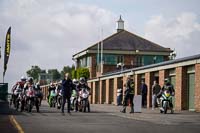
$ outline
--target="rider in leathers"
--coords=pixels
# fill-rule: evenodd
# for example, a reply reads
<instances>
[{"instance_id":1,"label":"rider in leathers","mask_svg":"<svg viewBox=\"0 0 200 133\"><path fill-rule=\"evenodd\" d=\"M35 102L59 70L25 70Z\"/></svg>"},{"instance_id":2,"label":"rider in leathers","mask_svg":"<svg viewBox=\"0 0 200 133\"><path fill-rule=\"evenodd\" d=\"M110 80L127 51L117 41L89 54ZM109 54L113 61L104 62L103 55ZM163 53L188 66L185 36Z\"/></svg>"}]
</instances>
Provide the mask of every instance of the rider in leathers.
<instances>
[{"instance_id":1,"label":"rider in leathers","mask_svg":"<svg viewBox=\"0 0 200 133\"><path fill-rule=\"evenodd\" d=\"M90 88L88 86L86 80L85 82L85 78L81 77L79 81L80 82L77 87L78 90L81 91L85 91L86 89L86 91L90 92ZM90 104L88 104L88 112L90 112Z\"/></svg>"},{"instance_id":2,"label":"rider in leathers","mask_svg":"<svg viewBox=\"0 0 200 133\"><path fill-rule=\"evenodd\" d=\"M164 85L161 90L159 94L158 93L158 98L160 98L164 92L165 90L169 90L170 93L173 97L175 93L175 91L173 85L171 84L169 79L167 78L163 81L165 81ZM172 101L170 101L169 105L170 103L170 107L174 108L173 107ZM164 110L162 107L163 103L163 101L161 101L161 109Z\"/></svg>"}]
</instances>

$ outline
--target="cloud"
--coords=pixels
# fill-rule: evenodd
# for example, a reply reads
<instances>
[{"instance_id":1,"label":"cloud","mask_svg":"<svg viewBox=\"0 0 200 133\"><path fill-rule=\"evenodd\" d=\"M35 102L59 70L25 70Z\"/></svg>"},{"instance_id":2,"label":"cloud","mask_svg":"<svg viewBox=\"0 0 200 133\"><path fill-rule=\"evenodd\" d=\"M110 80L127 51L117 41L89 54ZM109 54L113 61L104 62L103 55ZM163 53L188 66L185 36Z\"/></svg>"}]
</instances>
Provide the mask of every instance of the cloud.
<instances>
[{"instance_id":1,"label":"cloud","mask_svg":"<svg viewBox=\"0 0 200 133\"><path fill-rule=\"evenodd\" d=\"M12 27L11 50L11 54L6 75L5 82L13 82L20 79L21 75L25 75L27 70L33 65L37 65L44 69L57 68L60 70L62 69L64 65L72 65L72 55L81 50L95 43L99 38L99 31L102 26L104 29L104 36L110 35L115 27L115 16L112 12L99 7L94 5L90 5L78 3L73 2L75 1L55 0L43 0L45 1L37 0L4 0L0 2L0 18L1 22L0 27L0 34L5 36L7 28L11 25ZM0 36L0 43L3 44L4 42L4 36ZM3 64L2 61L0 63ZM2 74L2 68L1 71Z\"/></svg>"},{"instance_id":2,"label":"cloud","mask_svg":"<svg viewBox=\"0 0 200 133\"><path fill-rule=\"evenodd\" d=\"M146 38L155 42L162 45L162 46L172 48L170 49L175 49L177 53L177 57L183 57L192 55L200 53L199 39L200 35L200 21L199 23L197 14L190 12L185 12L175 17L167 18L162 15L153 16L146 24L145 29L145 36Z\"/></svg>"}]
</instances>

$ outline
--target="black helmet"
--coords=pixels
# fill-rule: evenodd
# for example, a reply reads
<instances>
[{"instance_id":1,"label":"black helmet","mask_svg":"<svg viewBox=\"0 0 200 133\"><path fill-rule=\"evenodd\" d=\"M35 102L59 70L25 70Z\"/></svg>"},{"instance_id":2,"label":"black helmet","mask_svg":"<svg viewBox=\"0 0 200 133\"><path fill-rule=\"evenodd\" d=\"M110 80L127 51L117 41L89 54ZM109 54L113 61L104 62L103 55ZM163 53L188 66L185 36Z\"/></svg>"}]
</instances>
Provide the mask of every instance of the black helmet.
<instances>
[{"instance_id":1,"label":"black helmet","mask_svg":"<svg viewBox=\"0 0 200 133\"><path fill-rule=\"evenodd\" d=\"M32 83L33 82L33 78L31 77L29 77L28 80L28 82Z\"/></svg>"},{"instance_id":2,"label":"black helmet","mask_svg":"<svg viewBox=\"0 0 200 133\"><path fill-rule=\"evenodd\" d=\"M169 83L170 82L169 78L165 78L164 81L165 83Z\"/></svg>"}]
</instances>

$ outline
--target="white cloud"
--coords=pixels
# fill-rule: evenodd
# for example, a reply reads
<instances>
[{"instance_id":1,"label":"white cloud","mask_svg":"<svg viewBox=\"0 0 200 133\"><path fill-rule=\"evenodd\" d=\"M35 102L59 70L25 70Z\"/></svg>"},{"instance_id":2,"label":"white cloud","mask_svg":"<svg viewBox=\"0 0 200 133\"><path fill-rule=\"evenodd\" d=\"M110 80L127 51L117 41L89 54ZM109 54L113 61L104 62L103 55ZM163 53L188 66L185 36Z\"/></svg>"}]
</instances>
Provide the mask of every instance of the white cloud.
<instances>
[{"instance_id":1,"label":"white cloud","mask_svg":"<svg viewBox=\"0 0 200 133\"><path fill-rule=\"evenodd\" d=\"M63 0L47 0L43 1L39 0L5 0L1 1L0 8L0 18L1 22L0 27L0 35L1 33L0 42L2 44L4 44L4 37L1 35L5 35L7 29L11 24L12 28L11 49L11 54L6 75L5 82L13 82L19 79L21 75L24 75L27 69L28 69L33 65L38 65L42 68L48 69L51 68L58 68L60 71L64 65L72 65L72 55L81 50L96 42L99 38L99 33L100 27L104 27L104 36L110 35L115 27L115 15L110 11L101 8L97 6L70 2ZM3 64L3 60L0 63ZM2 74L2 68L1 71Z\"/></svg>"},{"instance_id":2,"label":"white cloud","mask_svg":"<svg viewBox=\"0 0 200 133\"><path fill-rule=\"evenodd\" d=\"M164 47L168 47L177 51L177 57L183 57L192 55L200 53L199 36L200 38L200 23L197 18L197 15L194 13L185 12L176 17L172 18L166 18L162 15L154 16L146 23L145 32L145 36L146 38L164 46Z\"/></svg>"}]
</instances>

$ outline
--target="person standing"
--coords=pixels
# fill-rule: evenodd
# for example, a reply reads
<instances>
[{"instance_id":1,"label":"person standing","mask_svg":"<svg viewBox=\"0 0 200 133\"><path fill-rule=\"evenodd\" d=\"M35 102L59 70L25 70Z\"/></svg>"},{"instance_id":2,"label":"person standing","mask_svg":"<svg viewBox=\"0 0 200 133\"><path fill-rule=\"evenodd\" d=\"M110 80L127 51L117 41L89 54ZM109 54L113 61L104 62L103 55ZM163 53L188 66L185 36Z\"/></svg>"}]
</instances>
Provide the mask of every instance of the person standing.
<instances>
[{"instance_id":1,"label":"person standing","mask_svg":"<svg viewBox=\"0 0 200 133\"><path fill-rule=\"evenodd\" d=\"M142 102L142 107L146 107L147 97L147 86L144 81L143 79L142 82L141 88Z\"/></svg>"},{"instance_id":2,"label":"person standing","mask_svg":"<svg viewBox=\"0 0 200 133\"><path fill-rule=\"evenodd\" d=\"M62 113L64 113L64 109L66 101L67 99L67 105L68 113L70 113L70 99L72 91L73 85L72 81L69 77L69 73L67 73L66 72L65 77L62 81L62 91L63 97L62 108L61 109Z\"/></svg>"},{"instance_id":3,"label":"person standing","mask_svg":"<svg viewBox=\"0 0 200 133\"><path fill-rule=\"evenodd\" d=\"M154 108L157 107L157 97L161 89L161 87L157 82L155 79L152 86L152 110L156 109Z\"/></svg>"},{"instance_id":4,"label":"person standing","mask_svg":"<svg viewBox=\"0 0 200 133\"><path fill-rule=\"evenodd\" d=\"M121 105L122 97L122 90L123 89L119 88L117 90L117 106Z\"/></svg>"},{"instance_id":5,"label":"person standing","mask_svg":"<svg viewBox=\"0 0 200 133\"><path fill-rule=\"evenodd\" d=\"M123 104L123 109L121 111L122 113L126 113L126 106L128 106L128 99L130 102L131 108L131 112L129 113L134 113L134 107L133 109L134 103L133 105L134 93L134 83L131 79L129 75L127 78L127 81L125 85L126 88L125 93Z\"/></svg>"}]
</instances>

